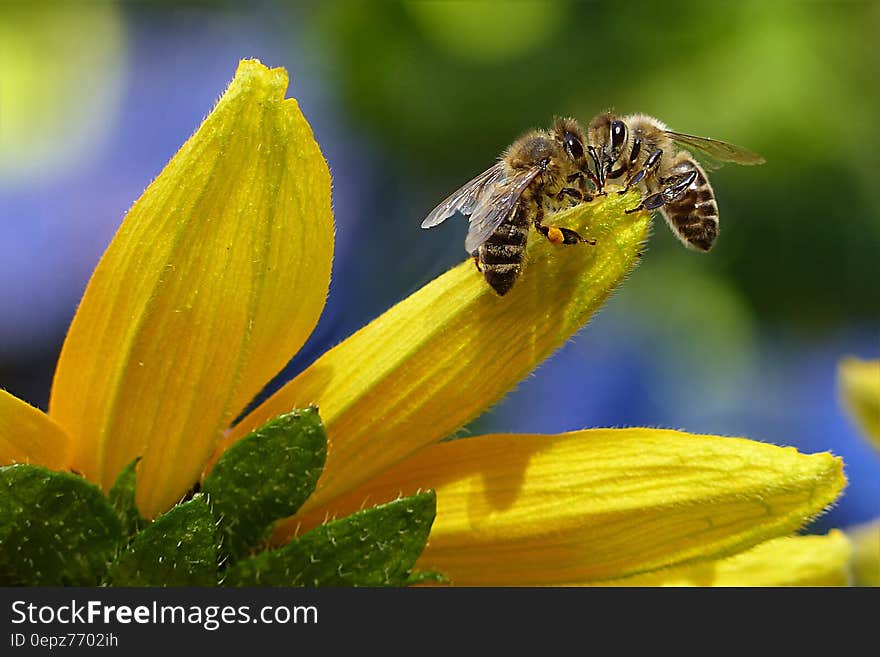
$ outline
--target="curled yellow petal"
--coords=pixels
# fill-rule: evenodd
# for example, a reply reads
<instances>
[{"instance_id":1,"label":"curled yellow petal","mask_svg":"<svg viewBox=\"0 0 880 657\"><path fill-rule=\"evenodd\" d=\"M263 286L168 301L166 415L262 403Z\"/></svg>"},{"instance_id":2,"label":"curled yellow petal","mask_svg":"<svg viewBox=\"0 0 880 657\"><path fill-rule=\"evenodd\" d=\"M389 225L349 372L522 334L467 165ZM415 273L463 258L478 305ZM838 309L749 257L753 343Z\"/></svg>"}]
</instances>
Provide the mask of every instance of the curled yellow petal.
<instances>
[{"instance_id":1,"label":"curled yellow petal","mask_svg":"<svg viewBox=\"0 0 880 657\"><path fill-rule=\"evenodd\" d=\"M624 210L638 204L638 193L613 194L553 216L553 222L579 230L584 235L597 240L597 245L555 246L535 234L531 236L524 273L507 296L497 297L470 260L454 268L394 307L323 356L244 419L229 436L227 445L263 422L294 407L317 404L328 433L328 459L317 489L303 509L315 508L354 487L421 448L447 436L491 406L588 321L635 264L651 220L646 213L624 214Z\"/></svg>"},{"instance_id":2,"label":"curled yellow petal","mask_svg":"<svg viewBox=\"0 0 880 657\"><path fill-rule=\"evenodd\" d=\"M795 450L747 440L650 429L595 429L554 436L530 435L494 435L451 441L428 447L326 508L299 519L300 531L322 521L325 515L339 515L421 489L433 488L437 496L437 513L429 542L417 566L441 571L459 585L545 585L613 579L696 560L723 558L777 536L789 535L832 503L845 485L841 460L826 453L804 455Z\"/></svg>"},{"instance_id":3,"label":"curled yellow petal","mask_svg":"<svg viewBox=\"0 0 880 657\"><path fill-rule=\"evenodd\" d=\"M880 587L880 519L846 530L853 544L853 554L851 566L855 585L860 586Z\"/></svg>"},{"instance_id":4,"label":"curled yellow petal","mask_svg":"<svg viewBox=\"0 0 880 657\"><path fill-rule=\"evenodd\" d=\"M0 465L7 465L15 463L29 463L42 465L51 469L62 470L70 467L70 440L66 432L40 410L33 407L0 388Z\"/></svg>"},{"instance_id":5,"label":"curled yellow petal","mask_svg":"<svg viewBox=\"0 0 880 657\"><path fill-rule=\"evenodd\" d=\"M839 366L838 378L839 386L839 393L846 408L862 430L878 449L880 449L880 360L868 361L850 357L842 360Z\"/></svg>"},{"instance_id":6,"label":"curled yellow petal","mask_svg":"<svg viewBox=\"0 0 880 657\"><path fill-rule=\"evenodd\" d=\"M711 586L715 587L802 586L846 586L850 584L849 561L852 550L849 541L844 533L834 529L828 535L784 537L765 542L749 550L722 560L700 562L692 565L658 571L620 580L613 580L602 584L611 586Z\"/></svg>"},{"instance_id":7,"label":"curled yellow petal","mask_svg":"<svg viewBox=\"0 0 880 657\"><path fill-rule=\"evenodd\" d=\"M289 81L283 69L269 69L256 61L242 61L232 83L208 117L132 207L92 277L65 342L53 386L49 414L76 439L75 467L107 489L121 468L139 455L138 506L149 517L167 508L192 486L228 424L305 341L320 316L328 288L333 247L329 170L296 101L283 98Z\"/></svg>"}]
</instances>

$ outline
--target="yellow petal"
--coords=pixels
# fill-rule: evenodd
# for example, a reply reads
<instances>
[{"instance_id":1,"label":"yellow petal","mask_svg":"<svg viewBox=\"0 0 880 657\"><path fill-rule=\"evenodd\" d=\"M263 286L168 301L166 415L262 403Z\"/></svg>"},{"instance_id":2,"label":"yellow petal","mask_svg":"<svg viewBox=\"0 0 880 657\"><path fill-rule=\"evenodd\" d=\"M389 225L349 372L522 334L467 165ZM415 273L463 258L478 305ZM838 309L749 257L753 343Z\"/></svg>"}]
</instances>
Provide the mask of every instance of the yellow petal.
<instances>
[{"instance_id":1,"label":"yellow petal","mask_svg":"<svg viewBox=\"0 0 880 657\"><path fill-rule=\"evenodd\" d=\"M554 216L552 222L577 229L586 237L597 239L597 245L555 246L533 233L528 249L528 262L522 277L505 297L497 297L469 259L430 283L324 355L244 419L229 436L228 444L277 414L313 403L318 405L328 433L328 454L323 476L303 510L316 508L425 446L448 436L494 403L583 326L634 266L648 229L649 217L645 212L626 216L624 210L638 204L638 194L613 194ZM425 240L438 237L424 233Z\"/></svg>"},{"instance_id":2,"label":"yellow petal","mask_svg":"<svg viewBox=\"0 0 880 657\"><path fill-rule=\"evenodd\" d=\"M880 587L880 519L873 522L865 524L846 530L853 544L852 568L854 583L858 586Z\"/></svg>"},{"instance_id":3,"label":"yellow petal","mask_svg":"<svg viewBox=\"0 0 880 657\"><path fill-rule=\"evenodd\" d=\"M603 583L607 586L703 586L726 587L790 586L847 586L850 582L848 561L852 550L849 541L844 533L837 529L824 536L802 536L778 538L726 559L704 562Z\"/></svg>"},{"instance_id":4,"label":"yellow petal","mask_svg":"<svg viewBox=\"0 0 880 657\"><path fill-rule=\"evenodd\" d=\"M195 481L227 425L306 340L321 313L328 287L333 247L329 170L296 101L283 99L289 81L283 69L268 69L256 61L244 61L217 106L130 210L93 275L64 344L52 391L50 413L76 440L75 467L107 489L121 468L141 454L138 478L138 506L150 517L174 503Z\"/></svg>"},{"instance_id":5,"label":"yellow petal","mask_svg":"<svg viewBox=\"0 0 880 657\"><path fill-rule=\"evenodd\" d=\"M872 440L875 446L880 450L880 360L866 361L850 357L841 361L838 374L840 395L845 406L851 415L868 438Z\"/></svg>"},{"instance_id":6,"label":"yellow petal","mask_svg":"<svg viewBox=\"0 0 880 657\"><path fill-rule=\"evenodd\" d=\"M339 515L421 489L435 488L438 507L429 542L417 566L440 571L458 585L542 585L618 578L699 559L719 559L775 537L789 535L832 503L845 485L841 460L826 453L812 455L749 440L649 429L595 429L554 436L528 435L495 435L445 442L425 449L330 506L299 519L301 531L323 520L325 515Z\"/></svg>"},{"instance_id":7,"label":"yellow petal","mask_svg":"<svg viewBox=\"0 0 880 657\"><path fill-rule=\"evenodd\" d=\"M70 465L70 439L63 429L41 411L5 391L0 388L0 465L7 465L15 463L29 463L42 465L52 469L61 470L68 469Z\"/></svg>"}]
</instances>

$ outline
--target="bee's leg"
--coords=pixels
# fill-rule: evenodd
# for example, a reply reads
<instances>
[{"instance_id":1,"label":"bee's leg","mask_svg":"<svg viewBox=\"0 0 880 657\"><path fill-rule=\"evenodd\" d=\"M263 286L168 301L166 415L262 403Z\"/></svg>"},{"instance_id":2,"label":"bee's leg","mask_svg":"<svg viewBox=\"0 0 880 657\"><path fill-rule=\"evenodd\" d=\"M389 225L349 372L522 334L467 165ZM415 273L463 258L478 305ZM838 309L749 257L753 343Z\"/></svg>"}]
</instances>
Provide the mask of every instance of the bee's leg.
<instances>
[{"instance_id":1,"label":"bee's leg","mask_svg":"<svg viewBox=\"0 0 880 657\"><path fill-rule=\"evenodd\" d=\"M585 242L595 246L596 240L585 238L575 231L567 228L552 226L547 226L542 223L543 217L543 209L539 207L534 220L534 226L537 231L555 245L565 244L570 245Z\"/></svg>"},{"instance_id":2,"label":"bee's leg","mask_svg":"<svg viewBox=\"0 0 880 657\"><path fill-rule=\"evenodd\" d=\"M555 197L557 201L561 201L567 196L578 201L585 201L592 200L592 196L585 198L581 191L577 189L571 187L567 187L562 189L557 193Z\"/></svg>"},{"instance_id":3,"label":"bee's leg","mask_svg":"<svg viewBox=\"0 0 880 657\"><path fill-rule=\"evenodd\" d=\"M586 243L595 246L597 242L593 239L584 237L574 230L562 227L540 225L537 229L553 244L564 244L569 245L581 243Z\"/></svg>"},{"instance_id":4,"label":"bee's leg","mask_svg":"<svg viewBox=\"0 0 880 657\"><path fill-rule=\"evenodd\" d=\"M476 268L478 272L482 273L483 271L480 263L479 252L475 251L471 254Z\"/></svg>"},{"instance_id":5,"label":"bee's leg","mask_svg":"<svg viewBox=\"0 0 880 657\"><path fill-rule=\"evenodd\" d=\"M566 178L566 182L576 182L577 186L576 192L579 192L579 200L586 202L592 201L594 197L592 193L587 187L587 181L588 177L595 185L597 181L591 172L587 171L586 174L580 171L570 175Z\"/></svg>"},{"instance_id":6,"label":"bee's leg","mask_svg":"<svg viewBox=\"0 0 880 657\"><path fill-rule=\"evenodd\" d=\"M640 154L642 142L640 138L636 137L633 142L627 162L619 167L608 172L607 179L615 179L619 178L628 172L633 170ZM626 185L626 191L632 186L633 182L628 182ZM644 177L644 173L639 178L639 180Z\"/></svg>"},{"instance_id":7,"label":"bee's leg","mask_svg":"<svg viewBox=\"0 0 880 657\"><path fill-rule=\"evenodd\" d=\"M555 196L556 200L563 200L566 195L577 200L582 200L583 196L581 192L577 189L572 187L565 187L560 190Z\"/></svg>"},{"instance_id":8,"label":"bee's leg","mask_svg":"<svg viewBox=\"0 0 880 657\"><path fill-rule=\"evenodd\" d=\"M664 180L662 189L645 197L639 205L635 208L624 211L628 214L644 209L647 210L654 210L659 208L668 203L674 202L684 194L697 177L697 171L690 171L690 172L672 177Z\"/></svg>"},{"instance_id":9,"label":"bee's leg","mask_svg":"<svg viewBox=\"0 0 880 657\"><path fill-rule=\"evenodd\" d=\"M629 171L633 170L638 160L641 151L642 139L636 136L633 141L632 147L626 164L621 166L617 169L609 173L609 178L617 179ZM628 190L632 183L627 183L626 188Z\"/></svg>"},{"instance_id":10,"label":"bee's leg","mask_svg":"<svg viewBox=\"0 0 880 657\"><path fill-rule=\"evenodd\" d=\"M618 192L621 194L628 192L632 186L636 185L643 181L646 176L658 167L663 153L662 149L655 149L648 157L644 165L627 180L623 189Z\"/></svg>"},{"instance_id":11,"label":"bee's leg","mask_svg":"<svg viewBox=\"0 0 880 657\"><path fill-rule=\"evenodd\" d=\"M592 146L588 146L588 152L593 163L595 172L589 170L587 166L586 175L594 185L596 189L596 195L602 196L606 195L604 188L606 180L604 166L597 150Z\"/></svg>"}]
</instances>

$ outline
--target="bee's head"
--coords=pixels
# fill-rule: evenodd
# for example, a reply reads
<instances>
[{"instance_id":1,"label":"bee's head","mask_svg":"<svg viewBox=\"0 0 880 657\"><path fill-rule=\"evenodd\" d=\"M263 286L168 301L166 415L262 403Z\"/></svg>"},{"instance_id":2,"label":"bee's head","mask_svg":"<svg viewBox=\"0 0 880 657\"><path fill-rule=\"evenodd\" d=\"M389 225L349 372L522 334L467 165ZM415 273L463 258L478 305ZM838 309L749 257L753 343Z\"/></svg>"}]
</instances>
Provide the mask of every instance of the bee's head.
<instances>
[{"instance_id":1,"label":"bee's head","mask_svg":"<svg viewBox=\"0 0 880 657\"><path fill-rule=\"evenodd\" d=\"M523 136L511 145L506 152L505 159L513 169L525 169L538 165L545 168L555 154L555 149L551 141L547 139L546 135L539 131L533 131Z\"/></svg>"},{"instance_id":2,"label":"bee's head","mask_svg":"<svg viewBox=\"0 0 880 657\"><path fill-rule=\"evenodd\" d=\"M555 187L563 180L572 167L568 162L572 156L570 151L566 148L564 141L558 137L555 132L548 132L541 130L534 130L522 136L508 148L502 158L509 170L509 175L515 175L515 172L539 167L541 179L546 186ZM581 158L583 149L582 142L577 141L573 148L581 147Z\"/></svg>"},{"instance_id":3,"label":"bee's head","mask_svg":"<svg viewBox=\"0 0 880 657\"><path fill-rule=\"evenodd\" d=\"M553 130L553 136L556 141L562 148L565 153L580 170L584 170L587 165L587 160L585 147L586 139L581 127L573 118L558 118L554 121Z\"/></svg>"},{"instance_id":4,"label":"bee's head","mask_svg":"<svg viewBox=\"0 0 880 657\"><path fill-rule=\"evenodd\" d=\"M588 128L588 136L589 148L597 161L597 174L603 183L606 175L621 156L628 139L628 129L626 123L617 118L610 112L605 112L596 116L591 122Z\"/></svg>"},{"instance_id":5,"label":"bee's head","mask_svg":"<svg viewBox=\"0 0 880 657\"><path fill-rule=\"evenodd\" d=\"M628 129L626 124L619 119L611 120L609 128L609 136L608 145L606 148L606 155L608 159L608 167L610 168L620 157L623 149L628 139Z\"/></svg>"}]
</instances>

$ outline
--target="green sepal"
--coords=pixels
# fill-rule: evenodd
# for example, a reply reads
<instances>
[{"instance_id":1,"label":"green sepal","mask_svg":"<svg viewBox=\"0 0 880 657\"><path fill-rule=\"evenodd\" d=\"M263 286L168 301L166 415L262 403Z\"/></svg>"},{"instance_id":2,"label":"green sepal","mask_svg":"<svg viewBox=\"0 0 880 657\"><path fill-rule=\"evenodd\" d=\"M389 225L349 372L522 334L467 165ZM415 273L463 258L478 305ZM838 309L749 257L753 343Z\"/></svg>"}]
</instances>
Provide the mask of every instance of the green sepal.
<instances>
[{"instance_id":1,"label":"green sepal","mask_svg":"<svg viewBox=\"0 0 880 657\"><path fill-rule=\"evenodd\" d=\"M311 494L322 471L326 455L326 434L316 407L312 407L278 416L235 443L222 455L202 484L202 489L207 495L224 537L223 551L234 561L245 556L263 541L275 521L293 515Z\"/></svg>"},{"instance_id":2,"label":"green sepal","mask_svg":"<svg viewBox=\"0 0 880 657\"><path fill-rule=\"evenodd\" d=\"M214 519L203 495L197 494L191 500L176 506L150 524L135 536L131 543L110 566L108 574L108 583L117 586L213 586L217 584L219 563L219 538Z\"/></svg>"},{"instance_id":3,"label":"green sepal","mask_svg":"<svg viewBox=\"0 0 880 657\"><path fill-rule=\"evenodd\" d=\"M425 547L436 510L435 493L430 491L357 512L347 517L321 525L277 550L264 552L235 564L227 571L224 584L232 586L401 586L406 584L412 568Z\"/></svg>"},{"instance_id":4,"label":"green sepal","mask_svg":"<svg viewBox=\"0 0 880 657\"><path fill-rule=\"evenodd\" d=\"M80 476L71 473L51 471L41 466L19 464L0 467L0 585L89 586L98 584L124 538L121 523L107 499L98 488Z\"/></svg>"},{"instance_id":5,"label":"green sepal","mask_svg":"<svg viewBox=\"0 0 880 657\"><path fill-rule=\"evenodd\" d=\"M108 494L109 501L116 512L122 524L123 531L130 537L145 527L148 522L140 515L135 502L136 476L136 467L141 458L139 456L126 466L117 477Z\"/></svg>"}]
</instances>

